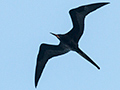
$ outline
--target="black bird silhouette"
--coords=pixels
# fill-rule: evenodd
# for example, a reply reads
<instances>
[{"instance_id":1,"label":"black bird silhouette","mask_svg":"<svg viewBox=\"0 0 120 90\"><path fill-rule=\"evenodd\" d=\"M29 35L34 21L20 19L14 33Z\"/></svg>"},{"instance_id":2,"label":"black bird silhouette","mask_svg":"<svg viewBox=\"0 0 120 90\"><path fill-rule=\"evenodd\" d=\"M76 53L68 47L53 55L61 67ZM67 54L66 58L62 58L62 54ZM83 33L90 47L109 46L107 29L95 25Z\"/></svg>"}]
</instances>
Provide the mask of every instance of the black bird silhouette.
<instances>
[{"instance_id":1,"label":"black bird silhouette","mask_svg":"<svg viewBox=\"0 0 120 90\"><path fill-rule=\"evenodd\" d=\"M77 8L70 10L69 13L71 17L73 23L73 27L68 33L64 34L58 34L50 33L53 35L57 37L60 41L59 45L53 45L45 44L41 44L37 59L37 62L35 74L35 87L37 86L38 82L39 79L46 64L49 59L55 56L61 55L66 53L70 51L70 50L75 51L91 63L99 69L101 68L89 57L78 47L78 42L83 33L84 29L84 20L86 15L95 10L107 4L109 4L109 2L104 2L102 3L97 3L81 6Z\"/></svg>"}]
</instances>

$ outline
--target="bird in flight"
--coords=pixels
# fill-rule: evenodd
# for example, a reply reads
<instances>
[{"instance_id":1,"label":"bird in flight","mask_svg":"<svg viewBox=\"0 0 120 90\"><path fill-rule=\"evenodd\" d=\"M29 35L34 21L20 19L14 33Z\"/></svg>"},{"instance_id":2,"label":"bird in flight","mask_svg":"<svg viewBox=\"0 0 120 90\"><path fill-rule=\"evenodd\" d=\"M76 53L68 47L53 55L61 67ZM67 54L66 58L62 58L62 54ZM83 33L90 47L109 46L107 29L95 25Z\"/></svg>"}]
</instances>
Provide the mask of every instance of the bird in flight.
<instances>
[{"instance_id":1,"label":"bird in flight","mask_svg":"<svg viewBox=\"0 0 120 90\"><path fill-rule=\"evenodd\" d=\"M95 3L87 5L84 5L74 9L71 9L69 12L70 15L73 23L73 27L70 31L65 34L58 34L50 33L53 35L57 37L60 41L59 45L55 45L43 44L40 45L40 49L38 54L37 59L35 74L35 87L37 86L39 79L41 76L43 70L48 60L53 57L64 54L70 51L71 50L76 52L92 64L99 69L101 68L87 55L78 47L78 42L82 35L84 31L84 20L86 16L87 15L91 12L107 4L109 4L109 2L104 2L102 3Z\"/></svg>"}]
</instances>

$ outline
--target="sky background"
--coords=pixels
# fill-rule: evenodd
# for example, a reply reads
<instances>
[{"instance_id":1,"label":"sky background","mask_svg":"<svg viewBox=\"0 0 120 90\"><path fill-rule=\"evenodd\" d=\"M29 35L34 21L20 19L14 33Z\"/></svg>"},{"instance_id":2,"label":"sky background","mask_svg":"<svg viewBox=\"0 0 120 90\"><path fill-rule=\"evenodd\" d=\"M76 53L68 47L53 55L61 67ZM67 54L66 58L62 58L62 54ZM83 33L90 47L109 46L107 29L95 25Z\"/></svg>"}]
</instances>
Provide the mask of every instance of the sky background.
<instances>
[{"instance_id":1,"label":"sky background","mask_svg":"<svg viewBox=\"0 0 120 90\"><path fill-rule=\"evenodd\" d=\"M52 32L58 34L63 34L67 32L72 28L72 24L71 19L68 13L70 9L83 5L88 4L99 2L109 2L107 1L85 0L0 0L0 90L119 90L120 88L120 0L109 0L110 4L103 7L93 12L86 17L85 22L85 29L84 34L81 39L79 43L79 47L95 61L102 69L98 70L96 68L75 52L72 51L66 54L61 56L55 57L49 60L45 68L39 81L37 89L35 89L34 84L34 76L35 72L36 60L39 49L41 43L53 44L55 45L59 44L59 40L49 33Z\"/></svg>"}]
</instances>

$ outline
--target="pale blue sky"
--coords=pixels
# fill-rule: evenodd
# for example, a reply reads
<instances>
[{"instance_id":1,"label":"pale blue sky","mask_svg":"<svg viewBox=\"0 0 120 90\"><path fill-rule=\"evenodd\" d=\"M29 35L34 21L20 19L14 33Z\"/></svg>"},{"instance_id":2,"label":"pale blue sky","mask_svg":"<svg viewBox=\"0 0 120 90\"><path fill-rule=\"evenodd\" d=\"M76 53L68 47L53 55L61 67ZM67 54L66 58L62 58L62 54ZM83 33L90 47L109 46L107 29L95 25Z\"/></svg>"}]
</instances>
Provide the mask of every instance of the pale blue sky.
<instances>
[{"instance_id":1,"label":"pale blue sky","mask_svg":"<svg viewBox=\"0 0 120 90\"><path fill-rule=\"evenodd\" d=\"M76 53L72 51L64 55L50 59L46 66L44 70L41 78L38 84L37 89L35 89L34 84L34 75L36 62L36 58L38 53L39 45L42 43L54 44L58 44L59 42L56 38L49 33L50 32L63 34L67 32L72 28L72 23L68 11L73 8L76 7L87 4L99 2L109 2L107 1L85 0L0 0L0 90L118 90L120 89L120 0L109 0L110 4L103 7L88 15L85 20L85 29L84 34L80 40L79 45L83 51L87 53L101 68L100 72L92 65Z\"/></svg>"}]
</instances>

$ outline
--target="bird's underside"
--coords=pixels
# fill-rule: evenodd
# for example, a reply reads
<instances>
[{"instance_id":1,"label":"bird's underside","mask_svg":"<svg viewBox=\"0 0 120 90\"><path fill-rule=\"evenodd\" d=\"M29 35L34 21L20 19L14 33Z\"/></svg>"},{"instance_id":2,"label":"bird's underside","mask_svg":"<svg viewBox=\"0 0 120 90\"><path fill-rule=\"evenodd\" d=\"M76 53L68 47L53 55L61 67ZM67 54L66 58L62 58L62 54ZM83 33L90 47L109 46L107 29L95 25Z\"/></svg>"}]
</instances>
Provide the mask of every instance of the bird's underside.
<instances>
[{"instance_id":1,"label":"bird's underside","mask_svg":"<svg viewBox=\"0 0 120 90\"><path fill-rule=\"evenodd\" d=\"M59 34L56 34L50 33L57 37L60 41L60 44L59 45L55 45L41 44L37 58L36 68L35 73L35 87L37 86L39 79L41 76L43 70L48 60L53 57L64 54L70 51L71 50L75 51L88 61L92 64L99 69L101 68L88 56L78 47L78 42L84 31L84 20L86 15L95 10L109 3L95 3L93 4L92 4L81 6L77 8L70 10L69 13L71 17L73 24L73 26L72 30L71 30L67 33L63 35Z\"/></svg>"}]
</instances>

